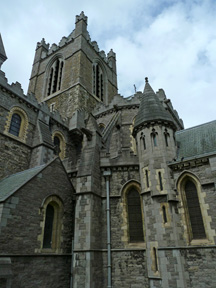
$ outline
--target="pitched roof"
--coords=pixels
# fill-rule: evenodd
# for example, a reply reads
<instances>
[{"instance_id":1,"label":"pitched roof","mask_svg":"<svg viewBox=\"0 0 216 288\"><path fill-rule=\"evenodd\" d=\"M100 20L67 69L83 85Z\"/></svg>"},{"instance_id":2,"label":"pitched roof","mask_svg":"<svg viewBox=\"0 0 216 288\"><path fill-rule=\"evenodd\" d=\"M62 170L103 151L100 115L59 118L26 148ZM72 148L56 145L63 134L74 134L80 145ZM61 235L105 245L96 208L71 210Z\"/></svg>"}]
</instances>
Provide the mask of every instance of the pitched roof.
<instances>
[{"instance_id":1,"label":"pitched roof","mask_svg":"<svg viewBox=\"0 0 216 288\"><path fill-rule=\"evenodd\" d=\"M9 197L16 191L22 187L24 185L31 179L44 169L48 164L43 164L43 165L32 168L15 174L9 176L5 178L0 181L0 202L4 201Z\"/></svg>"},{"instance_id":2,"label":"pitched roof","mask_svg":"<svg viewBox=\"0 0 216 288\"><path fill-rule=\"evenodd\" d=\"M163 106L158 97L148 82L148 80L146 77L146 82L143 94L140 105L139 110L136 117L134 127L136 128L141 124L155 120L165 121L174 123L173 120L170 115Z\"/></svg>"},{"instance_id":3,"label":"pitched roof","mask_svg":"<svg viewBox=\"0 0 216 288\"><path fill-rule=\"evenodd\" d=\"M178 159L191 157L197 157L202 155L216 153L216 120L211 122L210 122L200 125L187 129L176 132L176 140L178 144L179 147L178 152Z\"/></svg>"}]
</instances>

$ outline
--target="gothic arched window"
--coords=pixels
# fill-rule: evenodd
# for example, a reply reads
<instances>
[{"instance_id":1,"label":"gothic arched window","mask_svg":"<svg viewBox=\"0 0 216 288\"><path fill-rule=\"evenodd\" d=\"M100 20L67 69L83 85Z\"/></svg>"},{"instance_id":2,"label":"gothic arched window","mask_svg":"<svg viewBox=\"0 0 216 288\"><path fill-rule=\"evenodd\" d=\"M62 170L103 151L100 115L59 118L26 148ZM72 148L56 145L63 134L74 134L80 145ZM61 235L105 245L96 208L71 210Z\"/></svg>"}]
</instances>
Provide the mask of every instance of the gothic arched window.
<instances>
[{"instance_id":1,"label":"gothic arched window","mask_svg":"<svg viewBox=\"0 0 216 288\"><path fill-rule=\"evenodd\" d=\"M26 138L28 129L28 117L25 111L19 107L14 107L9 111L9 116L8 114L7 119L4 132L5 133L23 142L26 142Z\"/></svg>"},{"instance_id":2,"label":"gothic arched window","mask_svg":"<svg viewBox=\"0 0 216 288\"><path fill-rule=\"evenodd\" d=\"M41 206L43 213L43 221L40 225L44 228L40 237L41 241L41 249L50 249L54 252L60 249L61 237L62 224L63 210L63 204L61 200L56 196L54 195L50 195L44 202L42 208Z\"/></svg>"},{"instance_id":3,"label":"gothic arched window","mask_svg":"<svg viewBox=\"0 0 216 288\"><path fill-rule=\"evenodd\" d=\"M130 242L143 242L144 240L143 227L142 215L141 206L141 201L139 192L134 188L131 188L128 193L127 196L128 215L129 235Z\"/></svg>"},{"instance_id":4,"label":"gothic arched window","mask_svg":"<svg viewBox=\"0 0 216 288\"><path fill-rule=\"evenodd\" d=\"M16 113L15 112L12 116L9 130L9 133L14 135L18 137L19 135L21 124L21 120L22 120L20 115Z\"/></svg>"},{"instance_id":5,"label":"gothic arched window","mask_svg":"<svg viewBox=\"0 0 216 288\"><path fill-rule=\"evenodd\" d=\"M206 238L206 236L202 215L199 200L197 190L195 185L191 180L187 180L185 184L184 189L188 214L189 221L192 234L192 239L202 239Z\"/></svg>"},{"instance_id":6,"label":"gothic arched window","mask_svg":"<svg viewBox=\"0 0 216 288\"><path fill-rule=\"evenodd\" d=\"M166 128L164 134L166 147L170 146L169 145L169 143L168 139L170 135L169 134Z\"/></svg>"},{"instance_id":7,"label":"gothic arched window","mask_svg":"<svg viewBox=\"0 0 216 288\"><path fill-rule=\"evenodd\" d=\"M140 139L143 143L143 147L145 151L146 150L146 146L145 135L143 133L142 131Z\"/></svg>"},{"instance_id":8,"label":"gothic arched window","mask_svg":"<svg viewBox=\"0 0 216 288\"><path fill-rule=\"evenodd\" d=\"M102 101L104 100L104 77L103 72L101 66L97 63L93 65L93 94Z\"/></svg>"},{"instance_id":9,"label":"gothic arched window","mask_svg":"<svg viewBox=\"0 0 216 288\"><path fill-rule=\"evenodd\" d=\"M153 146L156 147L157 147L157 137L158 133L156 132L154 128L153 127L151 135L153 143Z\"/></svg>"},{"instance_id":10,"label":"gothic arched window","mask_svg":"<svg viewBox=\"0 0 216 288\"><path fill-rule=\"evenodd\" d=\"M59 131L55 131L52 137L53 138L54 150L55 154L57 155L62 159L64 159L65 155L66 145L64 135Z\"/></svg>"},{"instance_id":11,"label":"gothic arched window","mask_svg":"<svg viewBox=\"0 0 216 288\"><path fill-rule=\"evenodd\" d=\"M62 75L64 63L62 59L59 58L55 60L50 69L48 79L47 96L48 96L52 94L61 89Z\"/></svg>"}]
</instances>

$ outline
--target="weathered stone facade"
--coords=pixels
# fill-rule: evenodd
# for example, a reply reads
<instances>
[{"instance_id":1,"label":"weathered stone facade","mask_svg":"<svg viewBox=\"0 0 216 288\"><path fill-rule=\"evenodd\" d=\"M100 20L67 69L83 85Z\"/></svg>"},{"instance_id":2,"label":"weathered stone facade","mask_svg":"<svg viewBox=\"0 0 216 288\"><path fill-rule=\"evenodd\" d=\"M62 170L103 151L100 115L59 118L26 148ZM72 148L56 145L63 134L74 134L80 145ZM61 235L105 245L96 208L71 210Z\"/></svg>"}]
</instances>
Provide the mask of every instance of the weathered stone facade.
<instances>
[{"instance_id":1,"label":"weathered stone facade","mask_svg":"<svg viewBox=\"0 0 216 288\"><path fill-rule=\"evenodd\" d=\"M58 45L54 44L50 47L43 38L37 45L29 86L28 94L24 96L20 83L8 84L4 72L0 70L0 234L0 287L18 287L22 288L43 287L91 288L114 287L134 288L149 287L177 288L194 287L215 287L216 280L214 273L215 260L216 202L215 184L216 168L216 121L184 130L183 123L162 89L155 93L146 79L144 91L125 98L117 93L116 58L112 49L106 56L104 51L100 51L96 42L91 40L87 30L87 18L83 12L76 19L76 27L68 37L63 37ZM0 65L7 59L0 37Z\"/></svg>"}]
</instances>

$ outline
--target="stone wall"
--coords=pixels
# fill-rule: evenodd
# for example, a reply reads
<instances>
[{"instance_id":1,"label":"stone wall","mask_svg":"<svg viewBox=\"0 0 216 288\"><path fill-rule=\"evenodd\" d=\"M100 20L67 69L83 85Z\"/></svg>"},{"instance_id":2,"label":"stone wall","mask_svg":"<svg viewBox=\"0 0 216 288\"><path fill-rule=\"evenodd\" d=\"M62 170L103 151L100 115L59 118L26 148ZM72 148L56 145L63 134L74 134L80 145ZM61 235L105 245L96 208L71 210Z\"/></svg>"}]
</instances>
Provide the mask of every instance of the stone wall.
<instances>
[{"instance_id":1,"label":"stone wall","mask_svg":"<svg viewBox=\"0 0 216 288\"><path fill-rule=\"evenodd\" d=\"M9 175L28 169L29 163L30 161L31 151L30 147L27 146L22 143L4 135L0 134L0 151L1 149L0 158L0 179L1 179Z\"/></svg>"},{"instance_id":2,"label":"stone wall","mask_svg":"<svg viewBox=\"0 0 216 288\"><path fill-rule=\"evenodd\" d=\"M181 255L185 258L186 266L186 270L188 271L189 277L189 283L188 287L190 287L211 288L216 286L216 275L215 271L216 261L216 251L214 247L210 248L201 247L197 247L194 249L187 249L181 250Z\"/></svg>"},{"instance_id":3,"label":"stone wall","mask_svg":"<svg viewBox=\"0 0 216 288\"><path fill-rule=\"evenodd\" d=\"M144 287L148 288L149 287L147 274L146 264L146 260L145 251L113 251L112 254L112 284L114 288L120 287L129 288L140 288Z\"/></svg>"},{"instance_id":4,"label":"stone wall","mask_svg":"<svg viewBox=\"0 0 216 288\"><path fill-rule=\"evenodd\" d=\"M69 283L70 273L71 254L73 227L73 212L74 207L72 198L73 194L73 189L61 163L59 159L57 158L36 176L20 189L16 192L3 203L1 205L0 213L1 211L0 237L1 255L8 256L12 258L12 264L13 282L12 287L24 287L28 288L37 287L62 287L63 283L68 287ZM55 250L45 251L42 244L42 232L44 224L44 214L43 203L50 194L60 198L63 204L63 210L61 214L61 224L60 229L56 232L60 240L60 244ZM49 256L42 254L51 254Z\"/></svg>"},{"instance_id":5,"label":"stone wall","mask_svg":"<svg viewBox=\"0 0 216 288\"><path fill-rule=\"evenodd\" d=\"M49 256L32 256L28 257L23 256L11 257L13 277L12 280L12 287L23 288L56 287L54 288L70 287L70 276L71 256L59 256L55 255Z\"/></svg>"}]
</instances>

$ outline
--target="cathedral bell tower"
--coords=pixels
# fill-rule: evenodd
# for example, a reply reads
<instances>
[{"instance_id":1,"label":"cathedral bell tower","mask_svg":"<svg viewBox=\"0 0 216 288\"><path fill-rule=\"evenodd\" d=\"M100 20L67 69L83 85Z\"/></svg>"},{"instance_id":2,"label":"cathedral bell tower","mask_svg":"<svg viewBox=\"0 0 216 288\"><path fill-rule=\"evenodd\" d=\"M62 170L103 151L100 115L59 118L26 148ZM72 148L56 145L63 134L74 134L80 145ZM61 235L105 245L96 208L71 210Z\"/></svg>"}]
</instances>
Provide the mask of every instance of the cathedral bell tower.
<instances>
[{"instance_id":1,"label":"cathedral bell tower","mask_svg":"<svg viewBox=\"0 0 216 288\"><path fill-rule=\"evenodd\" d=\"M70 118L75 110L83 108L89 112L91 112L98 102L107 105L117 93L117 85L116 62L115 54L112 50L106 55L104 51L100 51L96 42L91 40L87 28L87 18L83 12L76 17L75 30L67 37L62 38L58 45L54 44L50 45L46 43L44 39L37 44L33 66L29 84L28 93L34 93L39 102L46 102L52 111L58 110L64 119L66 117Z\"/></svg>"}]
</instances>

